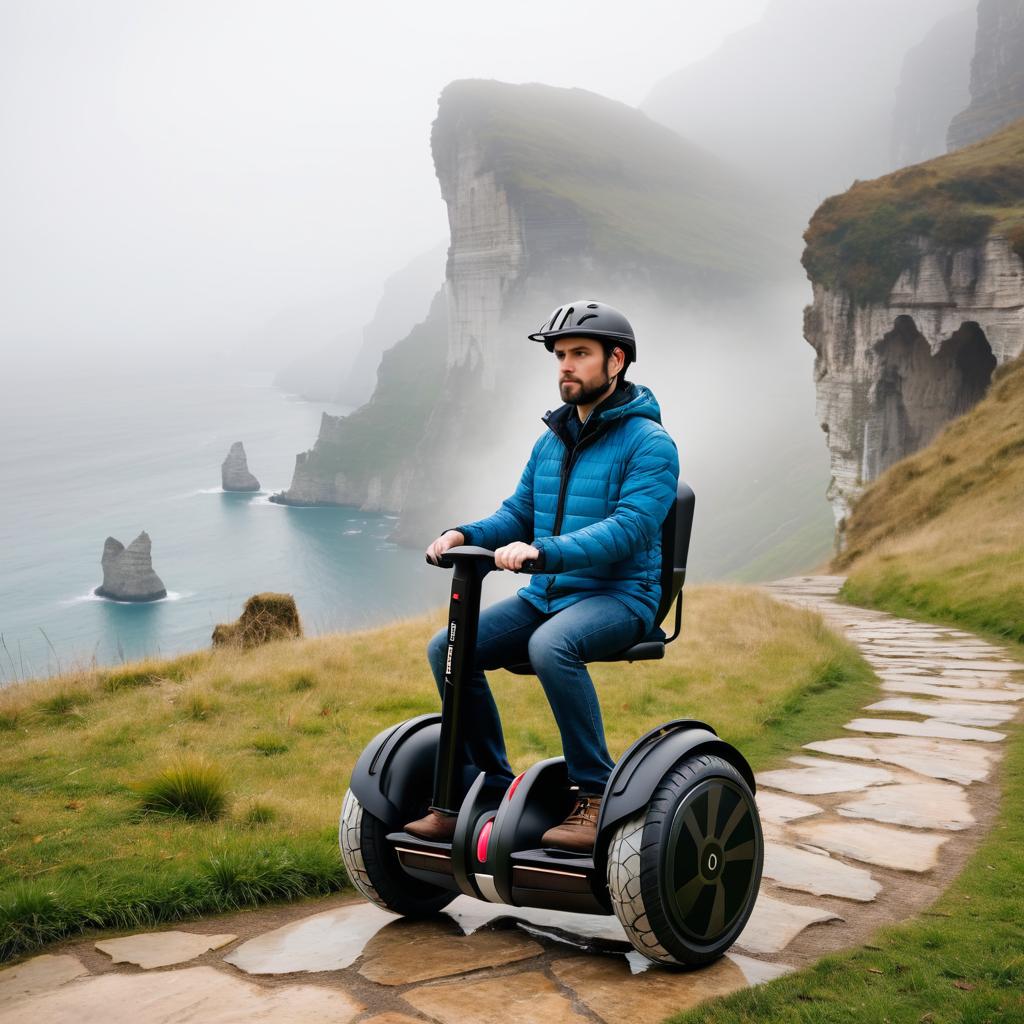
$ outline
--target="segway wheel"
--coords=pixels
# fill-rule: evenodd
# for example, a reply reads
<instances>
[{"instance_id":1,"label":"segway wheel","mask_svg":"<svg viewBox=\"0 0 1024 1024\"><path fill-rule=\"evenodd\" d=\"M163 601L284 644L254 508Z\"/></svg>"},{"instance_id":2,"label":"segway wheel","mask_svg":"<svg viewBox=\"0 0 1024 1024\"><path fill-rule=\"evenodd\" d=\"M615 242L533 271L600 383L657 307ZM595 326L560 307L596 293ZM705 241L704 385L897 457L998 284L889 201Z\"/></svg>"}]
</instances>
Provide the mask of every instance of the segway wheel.
<instances>
[{"instance_id":1,"label":"segway wheel","mask_svg":"<svg viewBox=\"0 0 1024 1024\"><path fill-rule=\"evenodd\" d=\"M350 879L358 891L366 898L383 909L408 917L425 917L435 914L453 900L457 893L411 877L402 870L396 854L386 839L387 827L366 810L349 789L344 798L339 827L339 843L343 860Z\"/></svg>"},{"instance_id":2,"label":"segway wheel","mask_svg":"<svg viewBox=\"0 0 1024 1024\"><path fill-rule=\"evenodd\" d=\"M741 933L753 909L760 884L763 862L763 835L754 796L737 769L717 755L696 754L679 762L662 780L648 805L615 830L609 848L606 877L614 911L635 948L654 962L690 968L708 963L722 955Z\"/></svg>"}]
</instances>

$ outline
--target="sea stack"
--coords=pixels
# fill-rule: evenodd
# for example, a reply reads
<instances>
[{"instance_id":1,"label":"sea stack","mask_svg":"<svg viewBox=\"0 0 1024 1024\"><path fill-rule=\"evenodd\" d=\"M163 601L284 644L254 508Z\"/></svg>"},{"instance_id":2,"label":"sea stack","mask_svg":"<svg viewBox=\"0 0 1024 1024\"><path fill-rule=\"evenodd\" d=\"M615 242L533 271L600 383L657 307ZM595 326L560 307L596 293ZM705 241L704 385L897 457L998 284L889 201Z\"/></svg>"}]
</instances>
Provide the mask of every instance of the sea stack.
<instances>
[{"instance_id":1,"label":"sea stack","mask_svg":"<svg viewBox=\"0 0 1024 1024\"><path fill-rule=\"evenodd\" d=\"M167 592L162 581L153 570L151 556L151 538L143 530L126 548L121 542L109 535L105 541L101 564L103 569L103 583L93 591L96 595L116 600L141 602L158 600L167 596Z\"/></svg>"},{"instance_id":2,"label":"sea stack","mask_svg":"<svg viewBox=\"0 0 1024 1024\"><path fill-rule=\"evenodd\" d=\"M222 486L225 491L239 491L244 492L261 490L258 479L248 470L246 455L242 442L238 441L233 443L226 458L222 464Z\"/></svg>"}]
</instances>

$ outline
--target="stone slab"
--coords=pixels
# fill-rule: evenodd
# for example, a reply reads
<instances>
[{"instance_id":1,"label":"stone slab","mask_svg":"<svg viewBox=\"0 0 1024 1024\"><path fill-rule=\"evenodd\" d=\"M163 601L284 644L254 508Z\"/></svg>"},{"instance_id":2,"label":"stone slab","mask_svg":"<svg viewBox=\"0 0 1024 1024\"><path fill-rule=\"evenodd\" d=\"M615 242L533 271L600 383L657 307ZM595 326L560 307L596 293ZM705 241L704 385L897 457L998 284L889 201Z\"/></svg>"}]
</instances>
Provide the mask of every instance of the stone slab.
<instances>
[{"instance_id":1,"label":"stone slab","mask_svg":"<svg viewBox=\"0 0 1024 1024\"><path fill-rule=\"evenodd\" d=\"M772 898L760 892L750 917L735 944L751 953L777 953L786 947L801 932L812 924L832 920L843 920L840 916L826 909L806 905L794 904Z\"/></svg>"},{"instance_id":2,"label":"stone slab","mask_svg":"<svg viewBox=\"0 0 1024 1024\"><path fill-rule=\"evenodd\" d=\"M759 787L764 786L802 795L816 795L856 790L869 786L886 784L893 780L892 773L886 770L862 765L806 758L801 762L807 766L791 769L779 769L756 774L756 782Z\"/></svg>"},{"instance_id":3,"label":"stone slab","mask_svg":"<svg viewBox=\"0 0 1024 1024\"><path fill-rule=\"evenodd\" d=\"M958 743L920 737L866 737L845 737L807 743L805 747L822 753L893 764L930 777L966 784L988 778L996 756L993 749L974 744Z\"/></svg>"},{"instance_id":4,"label":"stone slab","mask_svg":"<svg viewBox=\"0 0 1024 1024\"><path fill-rule=\"evenodd\" d=\"M451 976L486 967L494 967L524 960L541 954L544 948L516 928L501 931L481 929L468 936L460 932L453 934L451 928L456 926L449 921L394 921L371 938L365 948L359 973L370 981L384 985L401 985Z\"/></svg>"},{"instance_id":5,"label":"stone slab","mask_svg":"<svg viewBox=\"0 0 1024 1024\"><path fill-rule=\"evenodd\" d=\"M799 823L791 826L794 832L815 845L834 853L867 863L910 872L926 872L935 866L941 847L950 837L899 829L883 825L841 822L837 823Z\"/></svg>"},{"instance_id":6,"label":"stone slab","mask_svg":"<svg viewBox=\"0 0 1024 1024\"><path fill-rule=\"evenodd\" d=\"M405 992L402 998L419 1011L444 1024L583 1024L587 1019L573 1008L572 1002L554 982L538 971L527 971L508 976L469 981L458 981L419 987ZM618 957L628 973L629 969L624 958Z\"/></svg>"},{"instance_id":7,"label":"stone slab","mask_svg":"<svg viewBox=\"0 0 1024 1024\"><path fill-rule=\"evenodd\" d=\"M964 789L957 784L934 782L900 784L874 789L860 797L849 801L837 807L838 813L846 817L872 819L877 821L919 828L961 831L975 824Z\"/></svg>"},{"instance_id":8,"label":"stone slab","mask_svg":"<svg viewBox=\"0 0 1024 1024\"><path fill-rule=\"evenodd\" d=\"M232 1024L264 1022L275 1024L345 1024L363 1011L365 1007L341 989L299 984L266 989L246 980L204 965L172 971L127 974L111 972L78 980L46 994L21 1001L4 1013L3 1024Z\"/></svg>"},{"instance_id":9,"label":"stone slab","mask_svg":"<svg viewBox=\"0 0 1024 1024\"><path fill-rule=\"evenodd\" d=\"M821 808L815 804L760 789L756 794L755 799L762 822L769 821L782 823L821 813Z\"/></svg>"},{"instance_id":10,"label":"stone slab","mask_svg":"<svg viewBox=\"0 0 1024 1024\"><path fill-rule=\"evenodd\" d=\"M5 1010L21 1000L54 990L74 979L88 974L88 970L76 956L43 954L15 966L0 970L0 1010Z\"/></svg>"},{"instance_id":11,"label":"stone slab","mask_svg":"<svg viewBox=\"0 0 1024 1024\"><path fill-rule=\"evenodd\" d=\"M776 842L765 842L763 876L773 880L780 887L820 896L836 896L861 902L871 902L883 888L867 870L837 861L826 854L814 853Z\"/></svg>"},{"instance_id":12,"label":"stone slab","mask_svg":"<svg viewBox=\"0 0 1024 1024\"><path fill-rule=\"evenodd\" d=\"M95 942L95 948L111 957L113 963L132 963L144 969L160 968L189 961L211 950L220 948L235 940L237 936L233 934L208 935L178 931L165 931L139 934Z\"/></svg>"},{"instance_id":13,"label":"stone slab","mask_svg":"<svg viewBox=\"0 0 1024 1024\"><path fill-rule=\"evenodd\" d=\"M1012 703L1024 699L1024 693L1012 690L958 685L951 686L935 684L902 678L884 678L881 684L881 690L889 692L917 694L954 700L988 703Z\"/></svg>"},{"instance_id":14,"label":"stone slab","mask_svg":"<svg viewBox=\"0 0 1024 1024\"><path fill-rule=\"evenodd\" d=\"M909 736L973 741L995 743L1005 739L1005 734L996 731L957 725L936 719L928 719L922 722L908 720L859 718L845 724L844 728L854 731L877 734L886 733Z\"/></svg>"},{"instance_id":15,"label":"stone slab","mask_svg":"<svg viewBox=\"0 0 1024 1024\"><path fill-rule=\"evenodd\" d=\"M743 957L728 954L710 965L697 970L681 972L654 968L639 974L632 974L625 958L611 956L574 957L555 961L550 967L557 979L574 993L577 999L606 1024L635 1024L639 1021L659 1021L711 999L745 988L788 972L786 966L766 964Z\"/></svg>"},{"instance_id":16,"label":"stone slab","mask_svg":"<svg viewBox=\"0 0 1024 1024\"><path fill-rule=\"evenodd\" d=\"M224 957L225 961L250 974L276 974L338 970L350 965L359 957L370 938L397 917L369 903L361 902L348 905L295 921L247 941Z\"/></svg>"},{"instance_id":17,"label":"stone slab","mask_svg":"<svg viewBox=\"0 0 1024 1024\"><path fill-rule=\"evenodd\" d=\"M919 714L940 721L963 725L984 727L1002 724L1013 719L1016 713L1016 708L1001 707L988 703L971 703L963 701L926 700L910 697L903 698L887 698L867 706L864 710L871 711Z\"/></svg>"}]
</instances>

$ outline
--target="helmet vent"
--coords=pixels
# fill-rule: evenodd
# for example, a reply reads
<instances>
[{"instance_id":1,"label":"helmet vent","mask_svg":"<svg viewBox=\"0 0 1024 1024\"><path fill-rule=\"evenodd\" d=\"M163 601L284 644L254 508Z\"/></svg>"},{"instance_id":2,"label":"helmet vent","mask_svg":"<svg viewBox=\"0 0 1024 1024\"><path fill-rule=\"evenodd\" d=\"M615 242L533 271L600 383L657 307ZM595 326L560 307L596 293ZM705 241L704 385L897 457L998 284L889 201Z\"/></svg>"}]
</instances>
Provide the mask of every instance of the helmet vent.
<instances>
[{"instance_id":1,"label":"helmet vent","mask_svg":"<svg viewBox=\"0 0 1024 1024\"><path fill-rule=\"evenodd\" d=\"M566 322L569 318L574 312L574 307L568 307L558 328L559 331L564 328Z\"/></svg>"},{"instance_id":2,"label":"helmet vent","mask_svg":"<svg viewBox=\"0 0 1024 1024\"><path fill-rule=\"evenodd\" d=\"M596 303L589 303L587 307L589 309L598 309L598 304Z\"/></svg>"},{"instance_id":3,"label":"helmet vent","mask_svg":"<svg viewBox=\"0 0 1024 1024\"><path fill-rule=\"evenodd\" d=\"M561 313L564 307L559 307L552 316L551 319L544 329L543 327L541 331L545 331L554 329L554 324L558 317Z\"/></svg>"},{"instance_id":4,"label":"helmet vent","mask_svg":"<svg viewBox=\"0 0 1024 1024\"><path fill-rule=\"evenodd\" d=\"M594 313L587 313L580 317L577 322L577 326L583 324L586 320L594 318L598 318L598 314Z\"/></svg>"}]
</instances>

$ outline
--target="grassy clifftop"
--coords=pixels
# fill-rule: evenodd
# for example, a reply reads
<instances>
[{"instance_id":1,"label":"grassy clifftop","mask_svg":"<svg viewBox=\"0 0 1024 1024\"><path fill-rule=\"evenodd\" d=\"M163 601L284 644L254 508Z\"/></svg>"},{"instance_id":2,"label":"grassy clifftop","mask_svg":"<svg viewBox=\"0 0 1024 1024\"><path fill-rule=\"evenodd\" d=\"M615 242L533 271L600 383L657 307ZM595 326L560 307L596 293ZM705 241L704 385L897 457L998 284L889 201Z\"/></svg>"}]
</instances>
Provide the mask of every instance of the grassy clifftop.
<instances>
[{"instance_id":1,"label":"grassy clifftop","mask_svg":"<svg viewBox=\"0 0 1024 1024\"><path fill-rule=\"evenodd\" d=\"M578 88L566 89L537 84L513 85L491 80L457 80L443 90L432 132L432 150L441 182L452 179L460 143L469 137L482 147L485 166L511 194L530 200L538 219L527 218L526 233L543 230L545 216L571 215L587 224L592 248L613 257L618 266L679 271L701 269L755 279L771 273L770 261L779 254L770 216L752 194L752 183L703 150L629 106Z\"/></svg>"},{"instance_id":2,"label":"grassy clifftop","mask_svg":"<svg viewBox=\"0 0 1024 1024\"><path fill-rule=\"evenodd\" d=\"M277 641L244 653L225 648L24 684L0 693L0 960L88 927L131 927L336 890L347 885L335 839L340 803L355 759L369 740L387 725L440 707L426 662L425 643L445 618L439 613L370 631ZM779 604L762 593L737 587L697 587L688 593L683 638L669 647L665 661L594 667L611 752L617 757L640 733L681 715L707 720L728 740L739 745L757 771L764 769L862 706L876 686L869 669L851 646L827 629L818 615ZM538 682L495 671L489 678L502 714L511 763L516 770L561 751L557 729ZM171 812L167 770L188 786L191 815Z\"/></svg>"},{"instance_id":3,"label":"grassy clifftop","mask_svg":"<svg viewBox=\"0 0 1024 1024\"><path fill-rule=\"evenodd\" d=\"M954 248L977 244L993 233L1008 236L1017 253L1024 259L1024 118L985 139L963 149L866 182L857 182L846 192L826 199L816 211L804 236L807 244L802 261L812 281L848 292L858 303L885 302L900 273L914 263L919 238L926 237L943 246Z\"/></svg>"},{"instance_id":4,"label":"grassy clifftop","mask_svg":"<svg viewBox=\"0 0 1024 1024\"><path fill-rule=\"evenodd\" d=\"M957 622L1021 643L1024 638L1024 358L1020 358L997 370L989 394L965 415L952 422L928 447L892 466L863 493L848 519L847 549L835 562L836 569L850 573L843 593L851 600L909 614Z\"/></svg>"}]
</instances>

